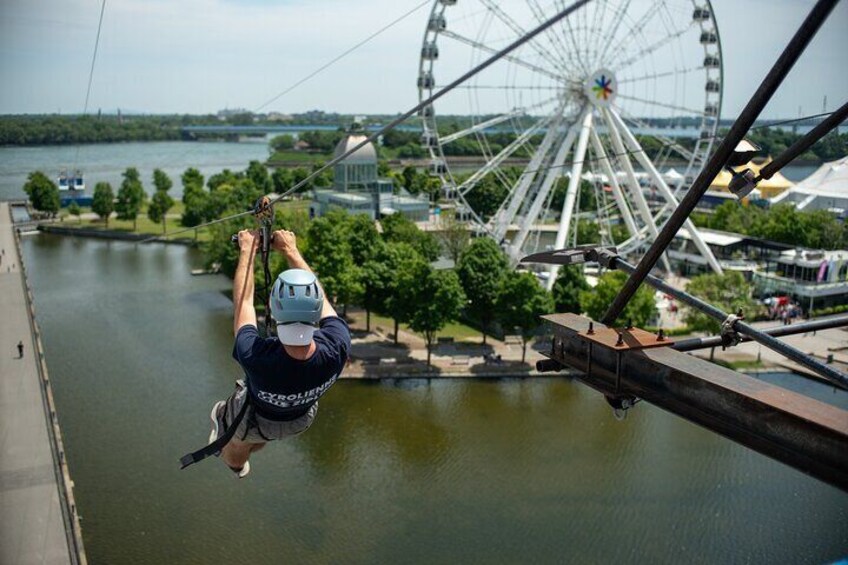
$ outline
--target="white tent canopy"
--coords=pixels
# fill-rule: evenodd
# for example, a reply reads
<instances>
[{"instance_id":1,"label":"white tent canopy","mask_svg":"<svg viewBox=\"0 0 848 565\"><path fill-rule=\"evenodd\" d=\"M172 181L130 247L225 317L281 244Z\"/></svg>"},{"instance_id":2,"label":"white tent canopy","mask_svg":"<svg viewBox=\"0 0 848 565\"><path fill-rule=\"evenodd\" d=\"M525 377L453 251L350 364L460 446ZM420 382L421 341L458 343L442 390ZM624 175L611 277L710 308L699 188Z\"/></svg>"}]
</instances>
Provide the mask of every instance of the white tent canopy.
<instances>
[{"instance_id":1,"label":"white tent canopy","mask_svg":"<svg viewBox=\"0 0 848 565\"><path fill-rule=\"evenodd\" d=\"M675 186L683 182L685 177L680 173L673 168L672 168L663 174L664 179L669 185L673 185Z\"/></svg>"},{"instance_id":2,"label":"white tent canopy","mask_svg":"<svg viewBox=\"0 0 848 565\"><path fill-rule=\"evenodd\" d=\"M848 155L838 160L823 164L813 173L790 189L770 200L772 204L787 203L792 203L800 210L815 210L822 209L842 213L848 210Z\"/></svg>"}]
</instances>

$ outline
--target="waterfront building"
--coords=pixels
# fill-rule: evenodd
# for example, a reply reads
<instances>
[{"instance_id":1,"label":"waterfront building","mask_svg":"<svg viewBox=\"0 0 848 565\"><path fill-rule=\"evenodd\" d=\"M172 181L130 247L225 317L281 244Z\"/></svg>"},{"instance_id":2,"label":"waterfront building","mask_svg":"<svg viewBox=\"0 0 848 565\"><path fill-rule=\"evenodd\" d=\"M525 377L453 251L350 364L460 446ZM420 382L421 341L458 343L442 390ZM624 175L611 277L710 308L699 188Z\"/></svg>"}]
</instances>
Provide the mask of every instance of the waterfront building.
<instances>
[{"instance_id":1,"label":"waterfront building","mask_svg":"<svg viewBox=\"0 0 848 565\"><path fill-rule=\"evenodd\" d=\"M848 304L848 250L827 251L804 249L785 250L775 261L768 261L765 267L753 273L753 280L759 296L788 295L808 311Z\"/></svg>"},{"instance_id":2,"label":"waterfront building","mask_svg":"<svg viewBox=\"0 0 848 565\"><path fill-rule=\"evenodd\" d=\"M425 196L413 196L401 188L396 193L393 181L379 178L377 171L377 152L373 144L369 142L335 165L334 170L334 185L329 188L314 188L310 214L314 216L321 216L333 207L341 208L351 214L360 213L368 214L373 219L378 219L383 216L400 213L414 221L427 221L429 217L429 199ZM367 139L361 132L351 131L336 145L334 157L342 155Z\"/></svg>"},{"instance_id":3,"label":"waterfront building","mask_svg":"<svg viewBox=\"0 0 848 565\"><path fill-rule=\"evenodd\" d=\"M740 271L755 287L755 295L759 297L788 296L804 308L808 310L848 304L848 250L823 251L796 247L791 245L733 233L701 228L699 232L725 271ZM682 227L667 251L672 267L683 276L690 277L709 272L709 267L697 249L688 231Z\"/></svg>"},{"instance_id":4,"label":"waterfront building","mask_svg":"<svg viewBox=\"0 0 848 565\"><path fill-rule=\"evenodd\" d=\"M848 156L841 159L823 164L813 173L790 189L771 199L771 204L789 203L794 204L797 209L806 211L819 210L827 210L840 218L845 219L848 214Z\"/></svg>"}]
</instances>

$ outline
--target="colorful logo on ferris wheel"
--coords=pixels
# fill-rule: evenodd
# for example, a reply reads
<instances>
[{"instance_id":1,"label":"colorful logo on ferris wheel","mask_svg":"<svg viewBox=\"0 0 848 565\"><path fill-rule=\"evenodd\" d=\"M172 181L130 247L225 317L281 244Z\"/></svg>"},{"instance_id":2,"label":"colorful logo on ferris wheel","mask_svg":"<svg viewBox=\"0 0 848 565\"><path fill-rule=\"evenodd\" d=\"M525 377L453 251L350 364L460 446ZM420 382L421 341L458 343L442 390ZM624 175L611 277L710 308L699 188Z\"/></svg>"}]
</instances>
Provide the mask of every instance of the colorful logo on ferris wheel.
<instances>
[{"instance_id":1,"label":"colorful logo on ferris wheel","mask_svg":"<svg viewBox=\"0 0 848 565\"><path fill-rule=\"evenodd\" d=\"M602 75L594 80L595 84L591 90L595 93L596 99L606 101L613 95L613 90L610 85L612 84L612 78L602 74Z\"/></svg>"}]
</instances>

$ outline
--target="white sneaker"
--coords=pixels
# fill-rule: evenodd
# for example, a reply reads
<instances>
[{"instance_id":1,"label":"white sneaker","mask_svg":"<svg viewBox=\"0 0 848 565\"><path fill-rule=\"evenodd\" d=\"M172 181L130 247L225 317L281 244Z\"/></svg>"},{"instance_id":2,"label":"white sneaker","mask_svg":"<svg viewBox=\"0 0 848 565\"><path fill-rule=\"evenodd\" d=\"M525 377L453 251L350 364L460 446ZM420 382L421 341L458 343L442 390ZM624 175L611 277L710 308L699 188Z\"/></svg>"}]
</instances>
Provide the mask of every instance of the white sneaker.
<instances>
[{"instance_id":1,"label":"white sneaker","mask_svg":"<svg viewBox=\"0 0 848 565\"><path fill-rule=\"evenodd\" d=\"M250 464L247 460L244 465L240 471L237 471L231 467L230 468L237 476L240 480L249 474L250 470Z\"/></svg>"},{"instance_id":2,"label":"white sneaker","mask_svg":"<svg viewBox=\"0 0 848 565\"><path fill-rule=\"evenodd\" d=\"M213 407L210 416L213 424L208 443L213 443L225 430L225 424L223 418L223 414L226 403L225 401L217 401Z\"/></svg>"}]
</instances>

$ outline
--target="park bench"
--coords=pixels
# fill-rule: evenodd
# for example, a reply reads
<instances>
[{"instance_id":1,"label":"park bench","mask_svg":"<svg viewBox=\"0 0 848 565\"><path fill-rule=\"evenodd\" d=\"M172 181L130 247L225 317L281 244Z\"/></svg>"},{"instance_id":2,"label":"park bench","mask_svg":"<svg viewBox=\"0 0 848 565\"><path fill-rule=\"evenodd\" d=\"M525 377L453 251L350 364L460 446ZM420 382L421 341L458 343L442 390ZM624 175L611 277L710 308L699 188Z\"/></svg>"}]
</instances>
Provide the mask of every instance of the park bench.
<instances>
[{"instance_id":1,"label":"park bench","mask_svg":"<svg viewBox=\"0 0 848 565\"><path fill-rule=\"evenodd\" d=\"M462 365L467 366L470 361L469 355L458 355L451 358L451 365Z\"/></svg>"}]
</instances>

